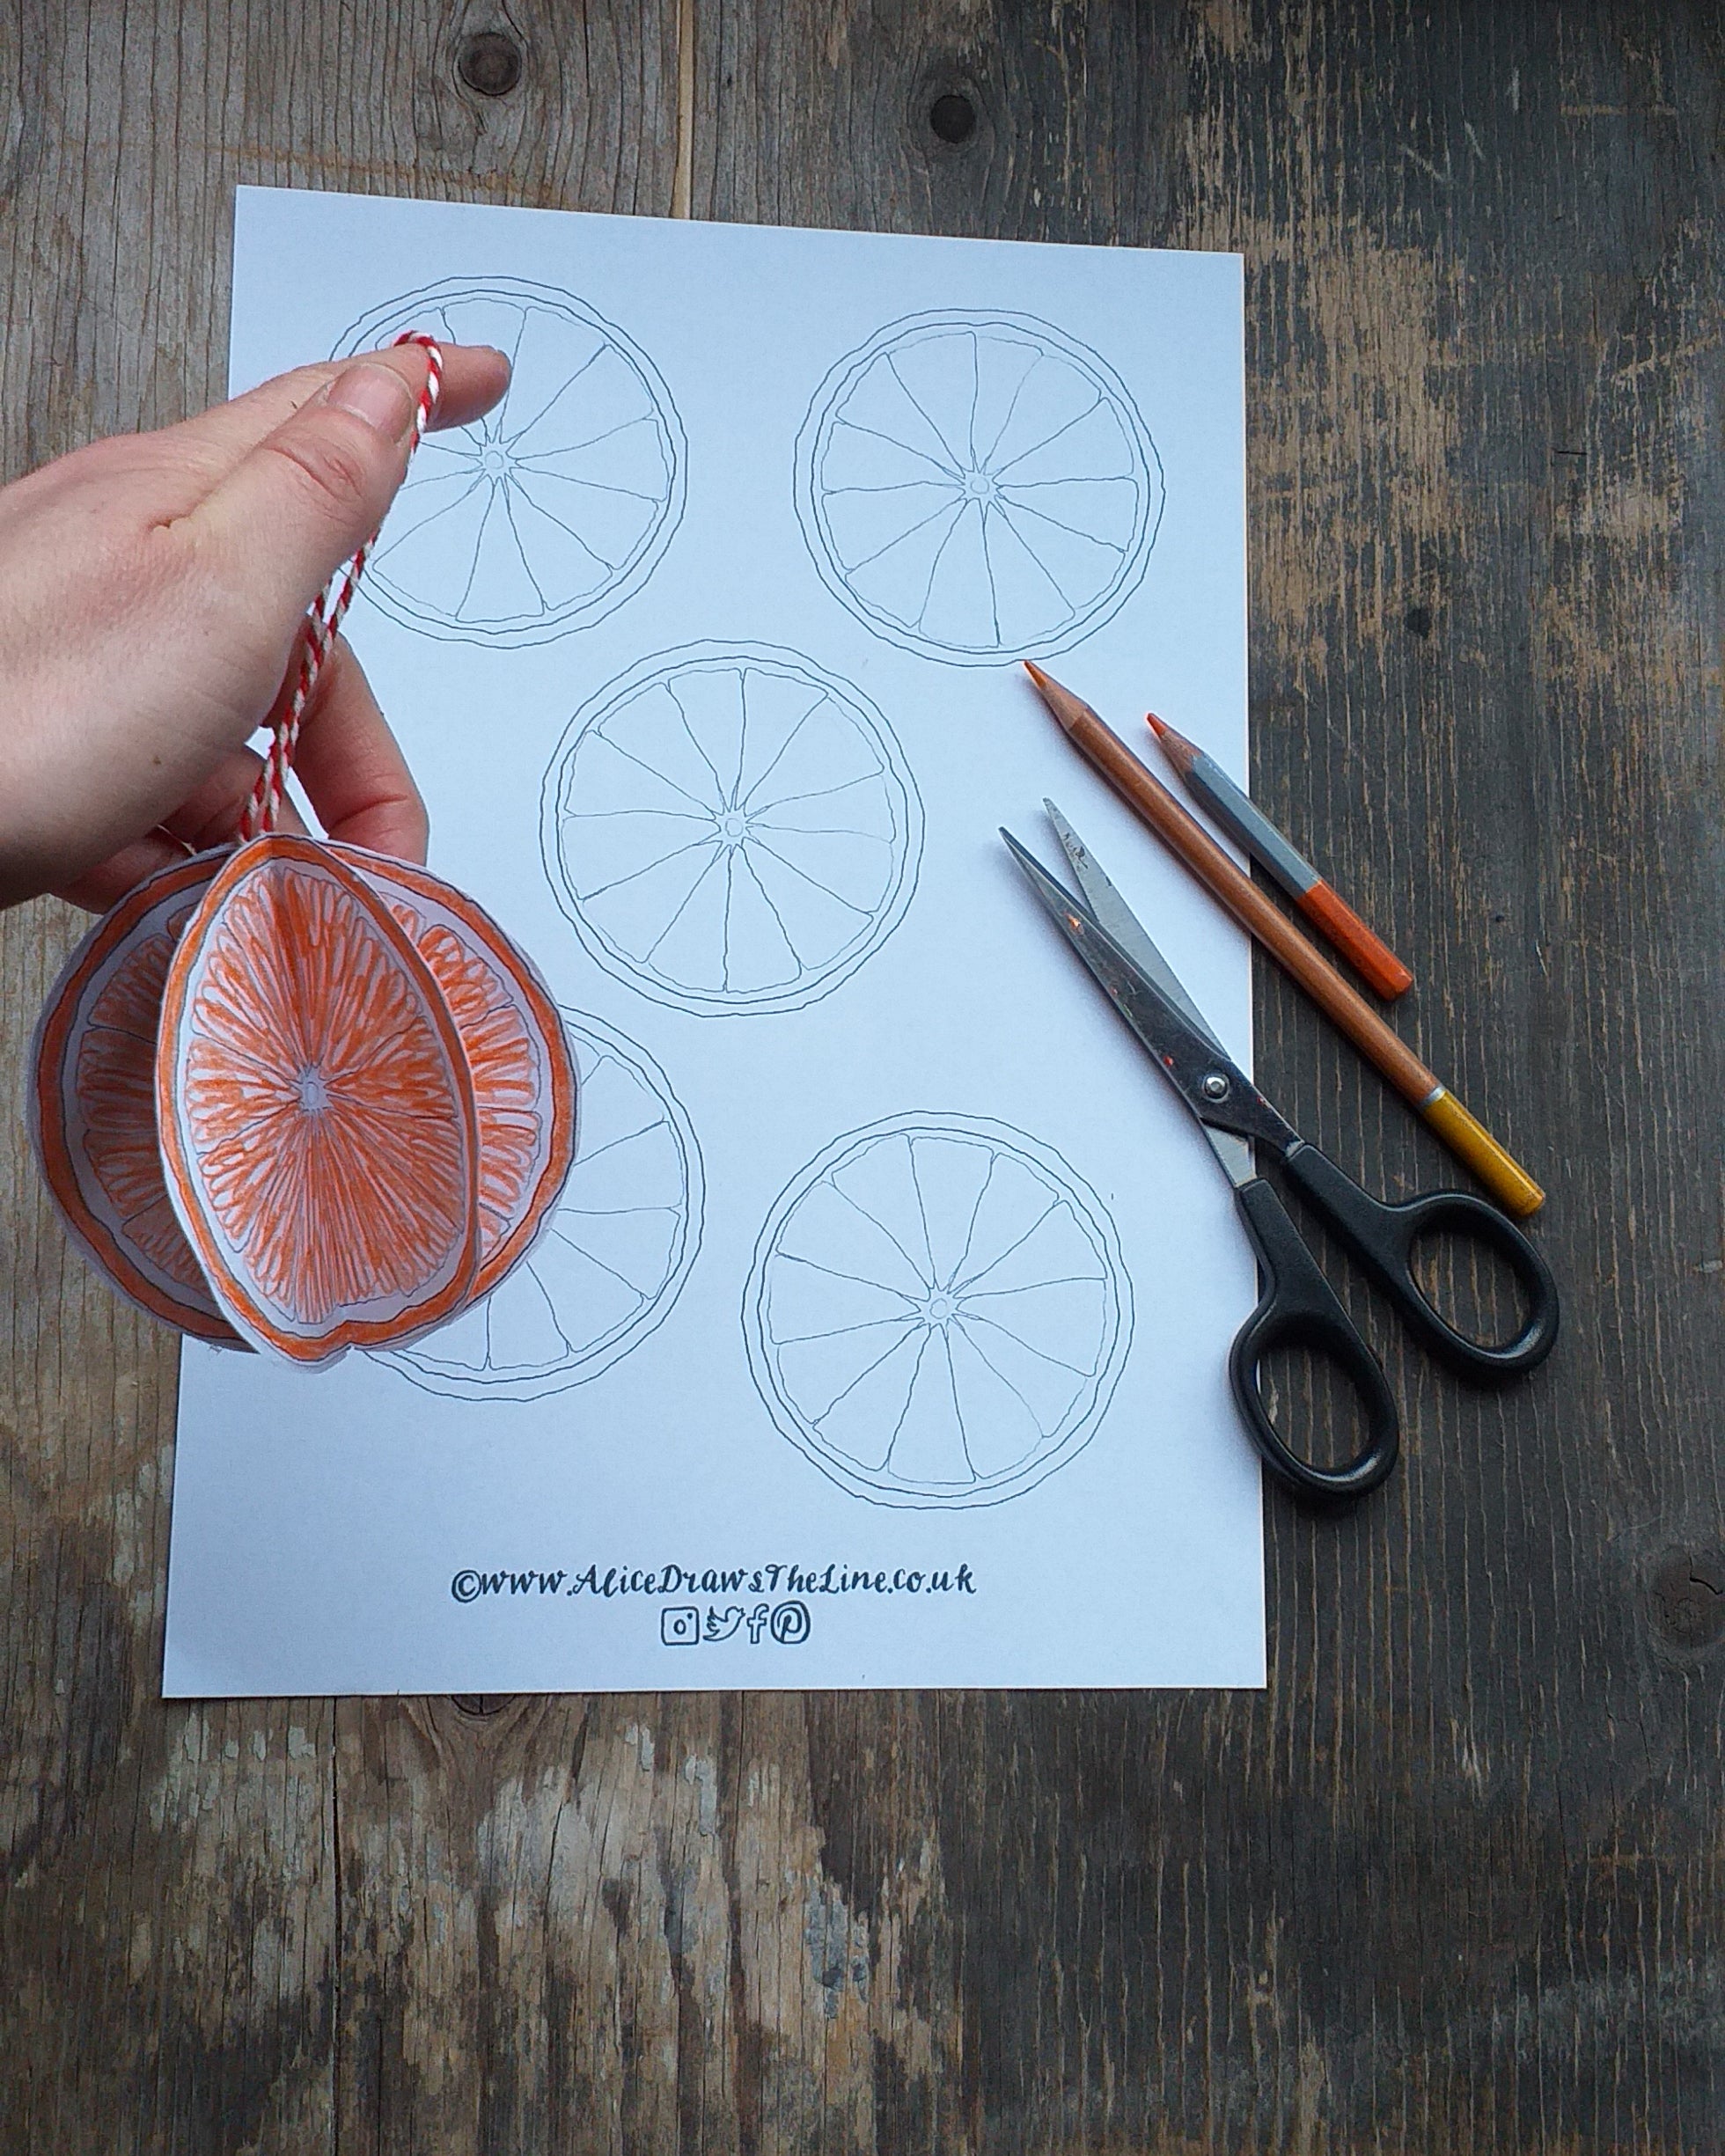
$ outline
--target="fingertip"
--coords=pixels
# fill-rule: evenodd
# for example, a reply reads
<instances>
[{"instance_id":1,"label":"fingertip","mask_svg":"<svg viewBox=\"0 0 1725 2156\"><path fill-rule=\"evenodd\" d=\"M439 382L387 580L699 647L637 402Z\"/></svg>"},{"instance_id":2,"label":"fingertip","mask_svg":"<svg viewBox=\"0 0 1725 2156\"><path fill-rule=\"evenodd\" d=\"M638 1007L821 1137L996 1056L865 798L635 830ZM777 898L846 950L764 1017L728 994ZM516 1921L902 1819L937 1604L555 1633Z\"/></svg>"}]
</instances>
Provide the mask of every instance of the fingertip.
<instances>
[{"instance_id":1,"label":"fingertip","mask_svg":"<svg viewBox=\"0 0 1725 2156\"><path fill-rule=\"evenodd\" d=\"M422 868L426 865L429 835L423 813L415 800L382 800L370 803L328 827L329 839Z\"/></svg>"},{"instance_id":2,"label":"fingertip","mask_svg":"<svg viewBox=\"0 0 1725 2156\"><path fill-rule=\"evenodd\" d=\"M501 401L510 387L512 371L510 360L502 350L488 346L440 346L444 363L441 393L429 423L433 429L466 425L484 415Z\"/></svg>"},{"instance_id":3,"label":"fingertip","mask_svg":"<svg viewBox=\"0 0 1725 2156\"><path fill-rule=\"evenodd\" d=\"M416 788L409 794L374 803L363 819L370 834L363 842L391 857L424 867L429 853L429 818Z\"/></svg>"}]
</instances>

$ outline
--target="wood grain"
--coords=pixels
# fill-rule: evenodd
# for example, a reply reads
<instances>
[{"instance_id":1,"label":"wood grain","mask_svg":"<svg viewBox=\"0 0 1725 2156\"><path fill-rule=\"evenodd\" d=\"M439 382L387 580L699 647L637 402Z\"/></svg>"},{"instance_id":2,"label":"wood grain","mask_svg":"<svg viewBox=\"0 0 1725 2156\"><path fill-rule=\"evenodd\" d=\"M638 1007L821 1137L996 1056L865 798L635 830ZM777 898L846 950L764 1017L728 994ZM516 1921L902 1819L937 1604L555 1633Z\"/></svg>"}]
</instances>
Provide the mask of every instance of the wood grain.
<instances>
[{"instance_id":1,"label":"wood grain","mask_svg":"<svg viewBox=\"0 0 1725 2156\"><path fill-rule=\"evenodd\" d=\"M231 187L243 180L707 216L1242 250L1248 264L1255 791L1416 968L1417 1031L1432 1060L1552 1190L1539 1229L1567 1294L1567 1339L1534 1384L1483 1399L1401 1353L1368 1303L1410 1423L1407 1462L1385 1499L1340 1524L1270 1507L1271 1679L1266 1693L158 1704L174 1383L172 1346L92 1282L46 1214L15 1118L27 1031L72 925L46 904L0 916L0 1201L7 1312L0 1400L0 2147L11 2151L750 2152L1675 2152L1725 2147L1725 1851L1719 1830L1725 1577L1721 741L1721 21L1682 0L1406 5L1397 0L629 0L351 7L328 0L16 0L0 18L0 456L10 476L99 432L173 419L219 391ZM1306 1134L1389 1190L1442 1177L1444 1156L1290 989L1258 979L1261 1075ZM488 30L520 46L519 86L487 99L458 72L463 40ZM938 96L970 100L969 137L943 141L928 118Z\"/></svg>"}]
</instances>

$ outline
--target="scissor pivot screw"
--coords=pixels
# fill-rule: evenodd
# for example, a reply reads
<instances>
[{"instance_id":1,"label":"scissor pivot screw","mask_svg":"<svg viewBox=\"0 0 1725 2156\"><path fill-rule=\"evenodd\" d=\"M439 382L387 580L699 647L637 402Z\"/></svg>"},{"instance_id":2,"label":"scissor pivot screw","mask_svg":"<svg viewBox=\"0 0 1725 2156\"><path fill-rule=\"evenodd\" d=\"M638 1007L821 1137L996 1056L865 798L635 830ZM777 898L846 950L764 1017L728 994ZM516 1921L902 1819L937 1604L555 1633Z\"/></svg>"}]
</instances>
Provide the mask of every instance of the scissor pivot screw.
<instances>
[{"instance_id":1,"label":"scissor pivot screw","mask_svg":"<svg viewBox=\"0 0 1725 2156\"><path fill-rule=\"evenodd\" d=\"M1214 1102L1219 1102L1226 1097L1230 1089L1228 1078L1220 1073L1214 1073L1202 1079L1200 1090L1206 1097Z\"/></svg>"}]
</instances>

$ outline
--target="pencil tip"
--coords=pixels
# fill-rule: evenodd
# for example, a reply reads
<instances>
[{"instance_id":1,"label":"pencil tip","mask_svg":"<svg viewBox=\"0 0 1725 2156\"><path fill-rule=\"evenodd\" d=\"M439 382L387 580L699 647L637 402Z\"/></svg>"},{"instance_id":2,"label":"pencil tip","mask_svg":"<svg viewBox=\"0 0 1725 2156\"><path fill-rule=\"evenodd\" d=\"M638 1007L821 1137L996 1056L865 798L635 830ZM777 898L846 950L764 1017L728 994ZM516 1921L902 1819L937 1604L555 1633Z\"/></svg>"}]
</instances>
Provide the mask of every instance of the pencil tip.
<instances>
[{"instance_id":1,"label":"pencil tip","mask_svg":"<svg viewBox=\"0 0 1725 2156\"><path fill-rule=\"evenodd\" d=\"M1146 716L1148 723L1160 739L1164 737L1171 730L1155 713L1147 713Z\"/></svg>"},{"instance_id":2,"label":"pencil tip","mask_svg":"<svg viewBox=\"0 0 1725 2156\"><path fill-rule=\"evenodd\" d=\"M1096 722L1096 715L1079 696L1039 665L1025 660L1025 664L1044 704L1052 717L1068 733L1088 722Z\"/></svg>"}]
</instances>

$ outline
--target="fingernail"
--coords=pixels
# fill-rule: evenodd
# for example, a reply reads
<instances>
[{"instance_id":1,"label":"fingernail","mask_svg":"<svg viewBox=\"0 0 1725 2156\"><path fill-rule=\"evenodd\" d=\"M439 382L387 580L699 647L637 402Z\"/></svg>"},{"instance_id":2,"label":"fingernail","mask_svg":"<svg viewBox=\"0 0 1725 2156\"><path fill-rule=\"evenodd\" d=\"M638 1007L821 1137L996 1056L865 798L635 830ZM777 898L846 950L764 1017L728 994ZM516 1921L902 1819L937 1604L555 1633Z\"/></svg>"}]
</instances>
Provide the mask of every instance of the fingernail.
<instances>
[{"instance_id":1,"label":"fingernail","mask_svg":"<svg viewBox=\"0 0 1725 2156\"><path fill-rule=\"evenodd\" d=\"M415 408L413 395L399 373L390 367L363 362L343 371L331 385L327 396L329 404L350 413L396 444L405 440L413 425Z\"/></svg>"}]
</instances>

